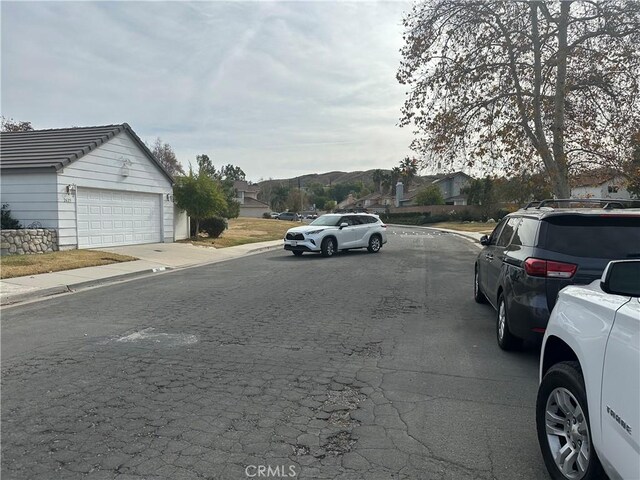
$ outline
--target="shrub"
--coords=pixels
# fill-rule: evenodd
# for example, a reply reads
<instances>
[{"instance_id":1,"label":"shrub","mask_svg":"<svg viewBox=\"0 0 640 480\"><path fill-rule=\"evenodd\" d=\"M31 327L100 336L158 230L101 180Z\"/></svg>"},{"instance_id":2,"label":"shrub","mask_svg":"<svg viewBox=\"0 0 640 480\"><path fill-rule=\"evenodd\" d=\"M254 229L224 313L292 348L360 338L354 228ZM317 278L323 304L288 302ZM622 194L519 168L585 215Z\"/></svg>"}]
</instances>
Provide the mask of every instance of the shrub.
<instances>
[{"instance_id":1,"label":"shrub","mask_svg":"<svg viewBox=\"0 0 640 480\"><path fill-rule=\"evenodd\" d=\"M267 219L271 219L271 214L268 212L264 212L262 216L262 218Z\"/></svg>"},{"instance_id":2,"label":"shrub","mask_svg":"<svg viewBox=\"0 0 640 480\"><path fill-rule=\"evenodd\" d=\"M212 217L204 219L200 222L200 226L201 230L207 233L210 238L217 238L228 228L228 224L226 219L219 217Z\"/></svg>"},{"instance_id":3,"label":"shrub","mask_svg":"<svg viewBox=\"0 0 640 480\"><path fill-rule=\"evenodd\" d=\"M21 229L22 227L19 221L13 218L9 209L9 205L4 203L1 207L1 222L0 228L5 229Z\"/></svg>"}]
</instances>

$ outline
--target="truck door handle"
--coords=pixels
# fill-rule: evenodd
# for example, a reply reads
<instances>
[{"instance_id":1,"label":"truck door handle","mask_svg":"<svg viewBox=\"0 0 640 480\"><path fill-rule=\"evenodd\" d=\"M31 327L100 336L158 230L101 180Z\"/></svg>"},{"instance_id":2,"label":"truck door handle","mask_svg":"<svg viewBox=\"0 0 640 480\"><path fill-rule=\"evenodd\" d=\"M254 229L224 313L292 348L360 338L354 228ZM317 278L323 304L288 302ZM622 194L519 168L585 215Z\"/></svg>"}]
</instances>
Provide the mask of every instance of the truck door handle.
<instances>
[{"instance_id":1,"label":"truck door handle","mask_svg":"<svg viewBox=\"0 0 640 480\"><path fill-rule=\"evenodd\" d=\"M493 260L493 255L491 254L486 254L485 257L485 259L490 260L488 261Z\"/></svg>"}]
</instances>

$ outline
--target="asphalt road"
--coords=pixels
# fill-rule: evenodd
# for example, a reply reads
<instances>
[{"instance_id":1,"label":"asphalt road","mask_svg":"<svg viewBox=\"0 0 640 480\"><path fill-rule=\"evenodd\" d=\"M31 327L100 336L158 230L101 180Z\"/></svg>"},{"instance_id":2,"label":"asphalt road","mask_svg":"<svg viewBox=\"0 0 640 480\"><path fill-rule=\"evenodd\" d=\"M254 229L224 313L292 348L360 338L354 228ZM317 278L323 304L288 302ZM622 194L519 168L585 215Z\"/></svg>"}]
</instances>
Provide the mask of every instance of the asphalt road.
<instances>
[{"instance_id":1,"label":"asphalt road","mask_svg":"<svg viewBox=\"0 0 640 480\"><path fill-rule=\"evenodd\" d=\"M6 309L2 312L2 479L88 478L93 479L244 479L251 478L358 479L547 479L536 440L534 418L538 351L506 354L495 345L493 310L472 301L473 260L478 247L458 236L413 229L390 229L390 241L377 256L358 250L327 259L312 255L298 257L279 251L94 289L37 303Z\"/></svg>"}]
</instances>

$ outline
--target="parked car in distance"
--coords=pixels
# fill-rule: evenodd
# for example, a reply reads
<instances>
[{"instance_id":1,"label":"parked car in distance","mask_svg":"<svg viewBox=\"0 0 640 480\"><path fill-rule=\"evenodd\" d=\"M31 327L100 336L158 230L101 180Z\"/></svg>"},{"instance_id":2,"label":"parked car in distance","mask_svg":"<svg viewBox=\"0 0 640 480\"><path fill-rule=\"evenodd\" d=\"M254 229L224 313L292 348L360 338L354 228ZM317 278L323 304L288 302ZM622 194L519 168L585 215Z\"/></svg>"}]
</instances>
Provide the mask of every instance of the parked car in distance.
<instances>
[{"instance_id":1,"label":"parked car in distance","mask_svg":"<svg viewBox=\"0 0 640 480\"><path fill-rule=\"evenodd\" d=\"M386 228L378 216L367 214L326 214L319 217L308 225L291 228L287 232L284 239L284 250L292 251L295 256L300 256L305 252L317 252L326 257L330 257L340 250L367 248L370 253L377 253L387 241Z\"/></svg>"},{"instance_id":2,"label":"parked car in distance","mask_svg":"<svg viewBox=\"0 0 640 480\"><path fill-rule=\"evenodd\" d=\"M550 318L544 338L540 361L540 380L536 408L536 423L539 443L546 466L552 478L556 480L592 480L606 478L603 471L612 479L640 479L640 260L609 262L601 279L584 286L568 286L561 291Z\"/></svg>"},{"instance_id":3,"label":"parked car in distance","mask_svg":"<svg viewBox=\"0 0 640 480\"><path fill-rule=\"evenodd\" d=\"M278 219L278 218L280 214L281 213L275 212L271 212L270 215L272 219Z\"/></svg>"},{"instance_id":4,"label":"parked car in distance","mask_svg":"<svg viewBox=\"0 0 640 480\"><path fill-rule=\"evenodd\" d=\"M566 208L550 208L543 202L540 206L522 209L507 216L500 221L490 236L481 238L483 249L475 261L474 296L478 303L488 302L497 310L496 332L497 342L503 350L517 349L524 339L542 338L559 291L570 284L587 284L599 278L610 260L640 258L640 209L598 208L594 203L588 208L576 208L570 201L554 200L561 206L567 203Z\"/></svg>"},{"instance_id":5,"label":"parked car in distance","mask_svg":"<svg viewBox=\"0 0 640 480\"><path fill-rule=\"evenodd\" d=\"M299 221L300 219L299 215L297 213L291 212L284 212L279 214L277 218L280 220L291 221Z\"/></svg>"}]
</instances>

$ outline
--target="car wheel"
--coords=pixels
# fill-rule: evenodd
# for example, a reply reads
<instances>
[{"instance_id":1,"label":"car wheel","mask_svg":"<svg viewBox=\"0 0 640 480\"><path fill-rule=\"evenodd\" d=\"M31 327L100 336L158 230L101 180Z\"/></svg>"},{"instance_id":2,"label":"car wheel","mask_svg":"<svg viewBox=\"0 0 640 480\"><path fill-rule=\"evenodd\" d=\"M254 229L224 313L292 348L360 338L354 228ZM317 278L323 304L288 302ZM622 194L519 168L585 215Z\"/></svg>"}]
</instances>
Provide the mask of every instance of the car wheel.
<instances>
[{"instance_id":1,"label":"car wheel","mask_svg":"<svg viewBox=\"0 0 640 480\"><path fill-rule=\"evenodd\" d=\"M516 337L510 332L508 315L503 293L501 294L498 300L498 310L496 326L497 340L499 347L506 351L519 349L522 344L522 340Z\"/></svg>"},{"instance_id":2,"label":"car wheel","mask_svg":"<svg viewBox=\"0 0 640 480\"><path fill-rule=\"evenodd\" d=\"M335 240L332 238L326 238L322 241L321 248L321 252L324 257L329 257L333 256L336 251L336 247Z\"/></svg>"},{"instance_id":3,"label":"car wheel","mask_svg":"<svg viewBox=\"0 0 640 480\"><path fill-rule=\"evenodd\" d=\"M536 423L538 439L545 464L553 480L589 480L605 478L601 464L593 447L590 429L587 400L582 372L578 362L562 362L551 367L542 380L538 391L536 407Z\"/></svg>"},{"instance_id":4,"label":"car wheel","mask_svg":"<svg viewBox=\"0 0 640 480\"><path fill-rule=\"evenodd\" d=\"M477 303L482 304L488 303L487 302L487 300L485 296L482 292L480 288L479 281L479 276L478 272L477 267L477 265L475 269L474 280L474 299Z\"/></svg>"},{"instance_id":5,"label":"car wheel","mask_svg":"<svg viewBox=\"0 0 640 480\"><path fill-rule=\"evenodd\" d=\"M298 257L303 255L303 252L301 251L293 251L293 254Z\"/></svg>"},{"instance_id":6,"label":"car wheel","mask_svg":"<svg viewBox=\"0 0 640 480\"><path fill-rule=\"evenodd\" d=\"M382 247L382 243L381 239L379 235L372 235L369 241L369 243L367 248L370 253L378 253Z\"/></svg>"}]
</instances>

